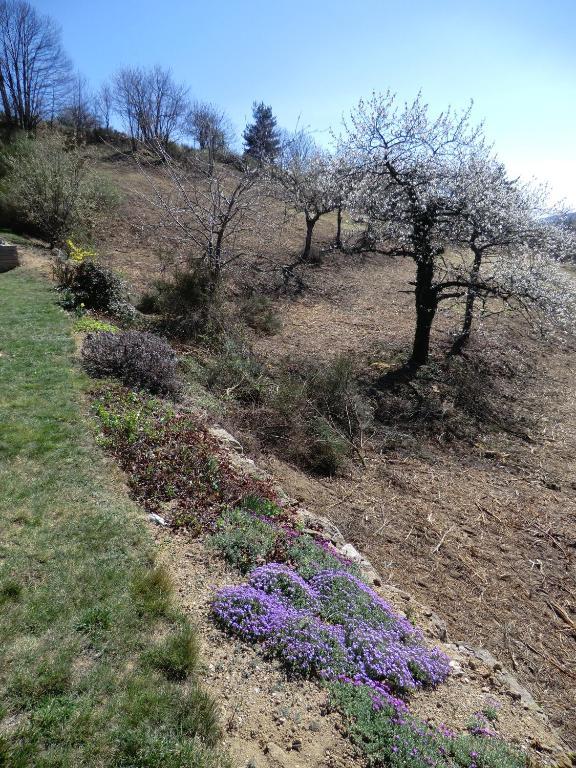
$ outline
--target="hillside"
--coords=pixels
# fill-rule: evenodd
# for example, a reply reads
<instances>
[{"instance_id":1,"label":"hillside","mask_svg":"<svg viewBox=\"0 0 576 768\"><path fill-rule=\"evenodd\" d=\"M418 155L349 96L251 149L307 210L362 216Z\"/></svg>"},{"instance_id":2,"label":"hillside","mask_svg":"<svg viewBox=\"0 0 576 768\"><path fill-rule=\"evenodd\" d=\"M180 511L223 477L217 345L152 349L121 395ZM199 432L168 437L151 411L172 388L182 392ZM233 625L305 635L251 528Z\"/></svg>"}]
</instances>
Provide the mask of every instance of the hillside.
<instances>
[{"instance_id":1,"label":"hillside","mask_svg":"<svg viewBox=\"0 0 576 768\"><path fill-rule=\"evenodd\" d=\"M489 648L527 685L574 748L576 725L574 650L575 580L574 569L574 525L576 521L576 491L572 482L576 449L574 342L564 339L539 339L522 320L504 315L486 321L467 356L464 382L442 404L443 416L431 431L409 420L378 427L363 436L364 464L350 459L344 470L328 480L311 476L261 443L257 407L225 401L223 417L252 456L267 466L293 496L336 523L350 541L367 554L391 584L407 590L446 619L449 637ZM323 265L306 273L309 290L299 297L277 299L284 326L276 336L251 338L256 352L274 368L280 359L327 361L339 353L351 352L365 364L389 364L409 345L412 319L412 297L404 292L412 276L411 263L381 256L351 257L337 253L327 257ZM128 194L119 218L102 235L101 251L140 291L159 275L158 257L139 242L133 229L148 215L136 191L142 182L129 166L105 163L104 168ZM288 222L276 241L266 245L278 257L295 252L304 235L298 220ZM473 412L474 430L459 435L452 422L463 408L457 397L473 400L481 412ZM438 324L435 342L440 349L454 318L448 311ZM331 238L334 224L329 217L318 224L318 240ZM502 416L500 424L481 410L486 399Z\"/></svg>"}]
</instances>

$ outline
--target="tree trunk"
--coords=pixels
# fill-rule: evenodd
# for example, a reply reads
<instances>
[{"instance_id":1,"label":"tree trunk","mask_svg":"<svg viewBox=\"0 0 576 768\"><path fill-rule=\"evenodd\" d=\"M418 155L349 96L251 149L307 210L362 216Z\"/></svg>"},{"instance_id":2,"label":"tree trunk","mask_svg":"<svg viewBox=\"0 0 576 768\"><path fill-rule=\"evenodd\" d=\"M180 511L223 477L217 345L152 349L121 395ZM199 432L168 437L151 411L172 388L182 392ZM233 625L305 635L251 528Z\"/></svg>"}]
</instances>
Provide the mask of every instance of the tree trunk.
<instances>
[{"instance_id":1,"label":"tree trunk","mask_svg":"<svg viewBox=\"0 0 576 768\"><path fill-rule=\"evenodd\" d=\"M302 255L302 261L306 261L309 259L312 245L313 230L316 223L319 217L310 217L306 216L306 233L305 246Z\"/></svg>"},{"instance_id":2,"label":"tree trunk","mask_svg":"<svg viewBox=\"0 0 576 768\"><path fill-rule=\"evenodd\" d=\"M337 227L335 240L335 244L337 248L342 249L342 241L341 237L342 225L342 207L338 205L337 210Z\"/></svg>"},{"instance_id":3,"label":"tree trunk","mask_svg":"<svg viewBox=\"0 0 576 768\"><path fill-rule=\"evenodd\" d=\"M467 291L463 323L460 332L453 343L450 352L451 355L459 355L468 343L470 338L474 312L474 305L477 293L477 281L482 259L482 250L473 247L474 256L474 260L470 276L470 284Z\"/></svg>"},{"instance_id":4,"label":"tree trunk","mask_svg":"<svg viewBox=\"0 0 576 768\"><path fill-rule=\"evenodd\" d=\"M407 364L409 370L414 371L428 362L431 330L438 303L437 294L433 287L434 267L434 260L431 254L418 260L417 265L415 293L416 317L416 325L411 356Z\"/></svg>"}]
</instances>

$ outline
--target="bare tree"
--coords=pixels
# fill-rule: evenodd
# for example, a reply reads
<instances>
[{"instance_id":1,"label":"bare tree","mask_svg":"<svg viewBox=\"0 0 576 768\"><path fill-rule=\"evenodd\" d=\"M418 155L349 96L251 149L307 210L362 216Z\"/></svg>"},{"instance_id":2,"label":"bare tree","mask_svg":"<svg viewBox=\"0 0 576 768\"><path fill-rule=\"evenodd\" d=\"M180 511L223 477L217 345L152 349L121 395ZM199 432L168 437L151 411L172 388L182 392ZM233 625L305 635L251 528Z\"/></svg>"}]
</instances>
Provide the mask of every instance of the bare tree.
<instances>
[{"instance_id":1,"label":"bare tree","mask_svg":"<svg viewBox=\"0 0 576 768\"><path fill-rule=\"evenodd\" d=\"M62 48L60 30L48 16L41 16L26 0L1 0L0 5L0 96L5 122L26 130L34 130L42 118L51 118L59 106L70 78L70 64Z\"/></svg>"},{"instance_id":2,"label":"bare tree","mask_svg":"<svg viewBox=\"0 0 576 768\"><path fill-rule=\"evenodd\" d=\"M205 102L195 102L187 115L184 125L184 132L192 137L200 150L207 152L210 169L214 166L216 153L224 151L233 139L233 133L230 121L224 112L212 104Z\"/></svg>"},{"instance_id":3,"label":"bare tree","mask_svg":"<svg viewBox=\"0 0 576 768\"><path fill-rule=\"evenodd\" d=\"M302 262L308 260L311 251L314 227L322 216L335 210L338 202L332 176L333 166L329 155L316 146L311 136L304 129L286 137L277 166L272 169L273 176L282 188L285 199L295 212L305 216L306 232L304 247L301 257Z\"/></svg>"},{"instance_id":4,"label":"bare tree","mask_svg":"<svg viewBox=\"0 0 576 768\"><path fill-rule=\"evenodd\" d=\"M152 147L158 142L165 148L181 128L183 120L189 108L186 87L175 83L169 70L156 66L151 69L133 68L126 68L119 71L114 80L114 105L132 139L133 150L136 150L138 141L148 142Z\"/></svg>"},{"instance_id":5,"label":"bare tree","mask_svg":"<svg viewBox=\"0 0 576 768\"><path fill-rule=\"evenodd\" d=\"M96 128L98 121L96 115L94 98L89 88L87 81L82 75L78 74L74 79L71 85L69 95L66 101L66 105L58 117L60 123L73 129L75 142L84 141L89 132Z\"/></svg>"},{"instance_id":6,"label":"bare tree","mask_svg":"<svg viewBox=\"0 0 576 768\"><path fill-rule=\"evenodd\" d=\"M263 180L260 170L247 165L241 171L218 166L212 167L200 157L193 158L185 168L173 159L157 141L154 151L160 154L164 162L160 168L148 166L140 159L138 165L146 181L144 194L148 203L157 213L157 221L144 225L154 238L168 246L171 252L179 256L179 267L190 268L201 267L208 280L205 290L214 296L218 289L224 273L234 265L255 256L255 248L265 215L261 202Z\"/></svg>"},{"instance_id":7,"label":"bare tree","mask_svg":"<svg viewBox=\"0 0 576 768\"><path fill-rule=\"evenodd\" d=\"M96 96L95 101L96 115L101 125L108 130L110 127L110 121L114 104L112 89L108 83L104 83L99 90Z\"/></svg>"}]
</instances>

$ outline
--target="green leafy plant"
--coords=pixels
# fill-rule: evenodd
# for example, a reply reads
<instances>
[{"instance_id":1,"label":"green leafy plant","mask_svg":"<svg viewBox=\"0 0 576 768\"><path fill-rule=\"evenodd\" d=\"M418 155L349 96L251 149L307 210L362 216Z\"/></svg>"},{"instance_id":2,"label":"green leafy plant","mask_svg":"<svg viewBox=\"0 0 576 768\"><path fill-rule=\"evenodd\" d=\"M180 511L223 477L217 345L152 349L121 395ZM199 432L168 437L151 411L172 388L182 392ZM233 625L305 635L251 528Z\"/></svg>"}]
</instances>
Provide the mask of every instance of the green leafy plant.
<instances>
[{"instance_id":1,"label":"green leafy plant","mask_svg":"<svg viewBox=\"0 0 576 768\"><path fill-rule=\"evenodd\" d=\"M47 240L51 247L63 244L72 234L80 235L88 241L99 223L117 204L118 194L105 178L97 173L88 159L79 151L66 146L63 137L54 134L19 143L15 151L5 157L7 174L2 183L2 200L11 220L9 226L22 228Z\"/></svg>"},{"instance_id":2,"label":"green leafy plant","mask_svg":"<svg viewBox=\"0 0 576 768\"><path fill-rule=\"evenodd\" d=\"M98 320L95 318L87 316L83 316L76 321L73 327L75 332L82 333L93 333L102 332L115 333L119 332L119 328L112 324Z\"/></svg>"},{"instance_id":3,"label":"green leafy plant","mask_svg":"<svg viewBox=\"0 0 576 768\"><path fill-rule=\"evenodd\" d=\"M246 511L239 509L232 509L225 512L218 522L216 531L209 541L210 545L219 551L229 564L237 568L240 572L245 573L255 566L267 562L282 543L282 534L271 525Z\"/></svg>"}]
</instances>

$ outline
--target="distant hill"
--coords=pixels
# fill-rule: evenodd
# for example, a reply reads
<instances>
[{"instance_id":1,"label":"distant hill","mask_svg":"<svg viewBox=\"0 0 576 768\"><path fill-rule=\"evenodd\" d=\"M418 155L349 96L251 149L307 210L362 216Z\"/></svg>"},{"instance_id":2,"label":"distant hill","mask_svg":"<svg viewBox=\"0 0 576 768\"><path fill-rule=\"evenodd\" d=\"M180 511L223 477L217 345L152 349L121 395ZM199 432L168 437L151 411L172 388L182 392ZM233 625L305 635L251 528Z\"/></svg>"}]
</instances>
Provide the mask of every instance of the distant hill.
<instances>
[{"instance_id":1,"label":"distant hill","mask_svg":"<svg viewBox=\"0 0 576 768\"><path fill-rule=\"evenodd\" d=\"M576 211L565 214L552 216L548 218L548 222L556 224L564 224L572 228L576 229Z\"/></svg>"}]
</instances>

